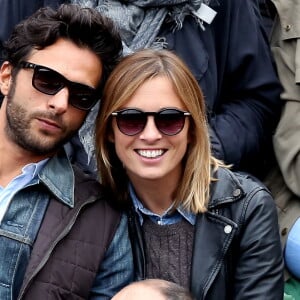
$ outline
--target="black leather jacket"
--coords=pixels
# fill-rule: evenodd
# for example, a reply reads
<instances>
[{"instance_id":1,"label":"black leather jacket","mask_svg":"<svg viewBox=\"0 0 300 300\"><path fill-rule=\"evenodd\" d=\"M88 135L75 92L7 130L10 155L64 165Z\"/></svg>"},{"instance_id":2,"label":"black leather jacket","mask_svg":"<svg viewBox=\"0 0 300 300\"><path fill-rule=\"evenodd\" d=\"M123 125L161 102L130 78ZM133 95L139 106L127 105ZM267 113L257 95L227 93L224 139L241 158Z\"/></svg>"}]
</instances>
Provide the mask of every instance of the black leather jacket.
<instances>
[{"instance_id":1,"label":"black leather jacket","mask_svg":"<svg viewBox=\"0 0 300 300\"><path fill-rule=\"evenodd\" d=\"M214 176L219 180L211 184L211 194L208 212L197 216L194 241L191 277L191 290L197 299L230 300L242 299L269 300L283 300L283 269L282 254L279 235L277 216L273 200L268 190L254 179L245 174L236 173L220 168ZM129 224L133 248L137 279L145 279L145 255L143 249L143 238L141 228L135 213L131 210L129 214Z\"/></svg>"}]
</instances>

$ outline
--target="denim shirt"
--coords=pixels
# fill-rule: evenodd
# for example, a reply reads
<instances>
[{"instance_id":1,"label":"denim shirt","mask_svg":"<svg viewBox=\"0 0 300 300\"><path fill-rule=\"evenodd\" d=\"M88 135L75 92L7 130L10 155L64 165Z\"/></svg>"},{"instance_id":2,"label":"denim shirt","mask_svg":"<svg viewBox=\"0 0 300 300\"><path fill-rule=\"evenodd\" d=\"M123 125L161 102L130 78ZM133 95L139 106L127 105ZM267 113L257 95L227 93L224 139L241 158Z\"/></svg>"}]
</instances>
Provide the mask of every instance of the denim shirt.
<instances>
[{"instance_id":1,"label":"denim shirt","mask_svg":"<svg viewBox=\"0 0 300 300\"><path fill-rule=\"evenodd\" d=\"M43 169L39 172L38 177L32 180L27 186L31 186L30 190L25 187L15 194L0 226L0 300L12 300L17 299L34 243L36 237L44 215L46 211L50 195L45 189L40 189L39 185L43 182L58 200L71 207L74 205L74 174L70 163L65 155L60 157L55 156L49 160ZM110 299L120 289L133 280L133 264L130 244L128 236L126 216L123 216L113 239L99 268L99 272L96 277L91 292L91 299ZM36 189L32 189L33 185Z\"/></svg>"},{"instance_id":2,"label":"denim shirt","mask_svg":"<svg viewBox=\"0 0 300 300\"><path fill-rule=\"evenodd\" d=\"M16 299L18 295L29 259L31 250L36 236L43 218L49 199L49 197L45 197L38 193L33 193L29 196L25 191L28 186L37 184L39 180L36 171L41 171L45 162L36 163L33 169L32 179L29 173L24 170L31 166L23 167L24 172L11 181L9 185L2 191L2 202L3 206L2 208L3 216L0 228L0 299Z\"/></svg>"},{"instance_id":3,"label":"denim shirt","mask_svg":"<svg viewBox=\"0 0 300 300\"><path fill-rule=\"evenodd\" d=\"M159 225L167 225L174 224L181 221L182 219L186 219L191 225L195 225L196 221L196 216L194 213L188 212L181 207L183 206L179 206L174 212L173 209L173 205L172 205L161 215L156 214L144 207L140 200L138 198L134 190L133 186L129 183L129 191L133 204L135 210L138 216L140 224L143 225L143 221L144 215L149 217L151 221L158 224Z\"/></svg>"},{"instance_id":4,"label":"denim shirt","mask_svg":"<svg viewBox=\"0 0 300 300\"><path fill-rule=\"evenodd\" d=\"M17 192L25 187L34 180L38 177L38 174L42 168L43 168L46 163L48 159L43 159L45 160L40 161L37 163L30 163L24 166L21 173L10 181L5 187L0 186L0 223L1 223L4 216L8 207L9 207L10 203L14 196Z\"/></svg>"}]
</instances>

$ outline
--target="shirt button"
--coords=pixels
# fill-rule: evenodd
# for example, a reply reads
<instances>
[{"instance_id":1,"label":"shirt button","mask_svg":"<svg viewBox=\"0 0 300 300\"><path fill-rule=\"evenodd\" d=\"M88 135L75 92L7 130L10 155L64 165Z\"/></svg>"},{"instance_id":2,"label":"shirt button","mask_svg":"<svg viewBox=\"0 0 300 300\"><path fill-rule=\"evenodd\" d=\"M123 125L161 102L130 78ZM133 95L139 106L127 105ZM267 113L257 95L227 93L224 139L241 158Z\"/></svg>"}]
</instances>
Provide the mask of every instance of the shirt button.
<instances>
[{"instance_id":1,"label":"shirt button","mask_svg":"<svg viewBox=\"0 0 300 300\"><path fill-rule=\"evenodd\" d=\"M288 25L285 26L285 30L288 31L290 31L292 26L288 24Z\"/></svg>"},{"instance_id":2,"label":"shirt button","mask_svg":"<svg viewBox=\"0 0 300 300\"><path fill-rule=\"evenodd\" d=\"M228 225L227 224L224 228L224 232L227 234L231 233L232 230L232 226Z\"/></svg>"},{"instance_id":3,"label":"shirt button","mask_svg":"<svg viewBox=\"0 0 300 300\"><path fill-rule=\"evenodd\" d=\"M287 234L288 229L287 228L283 228L281 232L282 237L283 236Z\"/></svg>"},{"instance_id":4,"label":"shirt button","mask_svg":"<svg viewBox=\"0 0 300 300\"><path fill-rule=\"evenodd\" d=\"M241 190L239 189L237 189L233 191L233 196L237 197L238 196L241 194Z\"/></svg>"}]
</instances>

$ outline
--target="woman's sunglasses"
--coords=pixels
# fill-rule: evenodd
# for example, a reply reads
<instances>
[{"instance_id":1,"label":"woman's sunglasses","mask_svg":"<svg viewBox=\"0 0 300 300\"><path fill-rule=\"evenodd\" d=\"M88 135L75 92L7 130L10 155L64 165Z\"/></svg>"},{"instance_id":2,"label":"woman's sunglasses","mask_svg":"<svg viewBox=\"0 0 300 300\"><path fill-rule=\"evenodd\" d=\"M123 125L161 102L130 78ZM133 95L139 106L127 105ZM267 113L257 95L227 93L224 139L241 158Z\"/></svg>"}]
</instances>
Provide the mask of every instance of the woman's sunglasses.
<instances>
[{"instance_id":1,"label":"woman's sunglasses","mask_svg":"<svg viewBox=\"0 0 300 300\"><path fill-rule=\"evenodd\" d=\"M112 113L112 116L116 117L117 126L122 133L129 136L132 136L142 132L145 127L147 122L148 116L153 116L155 124L158 130L165 135L172 136L178 134L184 127L186 117L191 115L189 112L183 111L177 109L169 108L165 108L157 112L146 112L136 109L125 109L118 111Z\"/></svg>"},{"instance_id":2,"label":"woman's sunglasses","mask_svg":"<svg viewBox=\"0 0 300 300\"><path fill-rule=\"evenodd\" d=\"M71 105L79 109L84 110L89 110L95 105L99 98L95 89L86 85L70 81L63 76L59 73L47 67L28 62L23 61L19 64L21 68L29 68L34 70L32 81L32 86L37 90L45 94L50 95L54 95L65 87L67 87L69 91L69 98L68 100Z\"/></svg>"}]
</instances>

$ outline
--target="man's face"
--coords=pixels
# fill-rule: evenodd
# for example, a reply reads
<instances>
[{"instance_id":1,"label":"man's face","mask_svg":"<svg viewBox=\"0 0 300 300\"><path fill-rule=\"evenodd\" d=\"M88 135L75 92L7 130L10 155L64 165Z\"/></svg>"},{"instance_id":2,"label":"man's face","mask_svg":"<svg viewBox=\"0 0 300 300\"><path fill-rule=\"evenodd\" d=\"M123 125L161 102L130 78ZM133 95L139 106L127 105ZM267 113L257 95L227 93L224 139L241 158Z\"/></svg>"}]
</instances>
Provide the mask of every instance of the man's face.
<instances>
[{"instance_id":1,"label":"man's face","mask_svg":"<svg viewBox=\"0 0 300 300\"><path fill-rule=\"evenodd\" d=\"M5 62L1 69L1 91L6 96L1 109L6 109L6 114L1 113L0 118L4 132L4 138L17 145L24 150L28 151L35 155L48 155L56 152L60 146L67 142L70 138L81 126L87 114L87 111L81 110L69 104L69 90L66 86L53 95L48 95L41 92L32 86L32 79L34 70L30 68L21 68L13 79L11 75L11 66ZM34 50L25 61L50 68L61 74L70 81L83 84L93 88L97 87L101 78L102 66L97 56L88 49L78 47L70 41L60 39L52 45L42 50Z\"/></svg>"}]
</instances>

